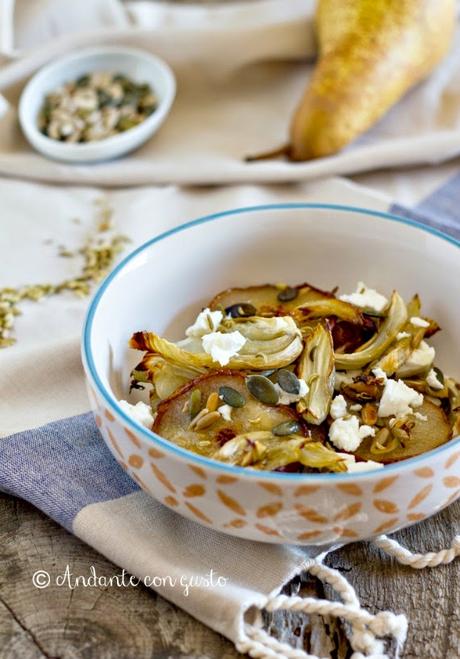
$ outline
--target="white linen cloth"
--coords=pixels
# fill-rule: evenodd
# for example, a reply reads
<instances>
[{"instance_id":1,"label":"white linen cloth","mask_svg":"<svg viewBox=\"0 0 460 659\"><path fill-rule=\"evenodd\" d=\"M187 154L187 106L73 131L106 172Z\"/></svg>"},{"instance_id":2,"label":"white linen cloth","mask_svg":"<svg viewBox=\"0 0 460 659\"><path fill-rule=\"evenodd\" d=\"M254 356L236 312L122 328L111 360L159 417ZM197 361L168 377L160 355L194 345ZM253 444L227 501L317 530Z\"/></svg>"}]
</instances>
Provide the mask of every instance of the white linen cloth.
<instances>
[{"instance_id":1,"label":"white linen cloth","mask_svg":"<svg viewBox=\"0 0 460 659\"><path fill-rule=\"evenodd\" d=\"M304 163L291 163L280 160L252 163L243 162L246 155L265 151L286 142L290 117L307 82L314 53L313 14L315 0L265 0L208 7L178 6L142 1L100 0L72 3L61 0L0 0L0 32L4 61L0 74L0 92L5 99L3 116L0 120L0 174L40 180L107 186L159 183L192 184L295 181L411 164L440 162L460 154L460 31L449 56L429 79L412 91L376 126L354 144L336 156ZM178 78L178 95L170 115L158 134L138 151L121 160L92 165L69 165L47 160L32 150L17 127L16 107L19 93L29 76L45 63L71 50L106 43L136 46L158 54L171 64Z\"/></svg>"}]
</instances>

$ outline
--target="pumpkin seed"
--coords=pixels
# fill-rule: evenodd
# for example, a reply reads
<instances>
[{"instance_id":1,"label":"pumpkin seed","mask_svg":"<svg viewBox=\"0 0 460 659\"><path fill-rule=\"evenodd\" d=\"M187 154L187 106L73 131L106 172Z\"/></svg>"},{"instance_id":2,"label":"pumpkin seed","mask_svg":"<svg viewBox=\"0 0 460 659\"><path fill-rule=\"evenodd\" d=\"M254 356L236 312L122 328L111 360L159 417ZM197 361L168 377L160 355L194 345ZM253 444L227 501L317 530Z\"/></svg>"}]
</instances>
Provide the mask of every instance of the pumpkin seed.
<instances>
[{"instance_id":1,"label":"pumpkin seed","mask_svg":"<svg viewBox=\"0 0 460 659\"><path fill-rule=\"evenodd\" d=\"M238 408L244 406L246 401L242 394L233 388L228 386L221 386L219 389L219 395L224 402L232 407Z\"/></svg>"},{"instance_id":2,"label":"pumpkin seed","mask_svg":"<svg viewBox=\"0 0 460 659\"><path fill-rule=\"evenodd\" d=\"M268 378L272 376L275 372L276 374L276 369L271 369L267 370L261 371L257 374L260 375L262 375Z\"/></svg>"},{"instance_id":3,"label":"pumpkin seed","mask_svg":"<svg viewBox=\"0 0 460 659\"><path fill-rule=\"evenodd\" d=\"M190 417L193 419L199 412L201 408L201 391L198 389L194 389L191 393L189 401L189 405Z\"/></svg>"},{"instance_id":4,"label":"pumpkin seed","mask_svg":"<svg viewBox=\"0 0 460 659\"><path fill-rule=\"evenodd\" d=\"M80 76L76 81L75 83L77 87L87 87L90 81L90 76L87 74Z\"/></svg>"},{"instance_id":5,"label":"pumpkin seed","mask_svg":"<svg viewBox=\"0 0 460 659\"><path fill-rule=\"evenodd\" d=\"M229 306L225 310L225 312L234 318L241 317L245 317L256 316L257 312L256 308L252 304L246 303L238 303Z\"/></svg>"},{"instance_id":6,"label":"pumpkin seed","mask_svg":"<svg viewBox=\"0 0 460 659\"><path fill-rule=\"evenodd\" d=\"M267 377L260 375L251 375L246 378L246 384L249 391L255 398L268 405L275 405L278 403L279 397L274 385Z\"/></svg>"},{"instance_id":7,"label":"pumpkin seed","mask_svg":"<svg viewBox=\"0 0 460 659\"><path fill-rule=\"evenodd\" d=\"M280 369L277 374L277 381L280 387L286 392L292 394L299 394L300 390L300 384L299 380L294 373L286 369Z\"/></svg>"},{"instance_id":8,"label":"pumpkin seed","mask_svg":"<svg viewBox=\"0 0 460 659\"><path fill-rule=\"evenodd\" d=\"M290 420L292 421L287 421L279 424L272 429L272 433L276 436L285 436L297 433L301 430L300 424L294 420Z\"/></svg>"},{"instance_id":9,"label":"pumpkin seed","mask_svg":"<svg viewBox=\"0 0 460 659\"><path fill-rule=\"evenodd\" d=\"M437 380L443 385L445 384L445 380L443 372L437 367L434 367L433 370L435 371Z\"/></svg>"},{"instance_id":10,"label":"pumpkin seed","mask_svg":"<svg viewBox=\"0 0 460 659\"><path fill-rule=\"evenodd\" d=\"M294 300L299 294L299 290L296 288L292 288L294 287L287 286L278 293L277 298L278 300L282 302L286 302Z\"/></svg>"}]
</instances>

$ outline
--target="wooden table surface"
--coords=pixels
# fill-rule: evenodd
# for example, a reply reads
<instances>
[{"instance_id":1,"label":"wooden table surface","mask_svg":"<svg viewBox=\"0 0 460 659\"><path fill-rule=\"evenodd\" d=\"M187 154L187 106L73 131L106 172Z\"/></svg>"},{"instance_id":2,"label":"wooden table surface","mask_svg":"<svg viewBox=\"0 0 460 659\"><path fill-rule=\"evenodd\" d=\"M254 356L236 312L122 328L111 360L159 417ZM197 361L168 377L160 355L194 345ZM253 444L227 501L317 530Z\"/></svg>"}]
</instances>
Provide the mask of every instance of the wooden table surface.
<instances>
[{"instance_id":1,"label":"wooden table surface","mask_svg":"<svg viewBox=\"0 0 460 659\"><path fill-rule=\"evenodd\" d=\"M73 589L53 587L40 590L32 586L32 574L42 568L55 575L62 574L67 564L74 575L88 575L90 566L94 565L98 576L114 576L120 569L72 536L27 503L8 496L0 496L0 659L138 659L163 658L230 659L238 656L231 643L145 587L90 587ZM340 570L356 588L363 606L374 612L387 609L406 613L410 622L408 639L402 656L407 659L458 659L460 655L460 559L447 566L418 571L400 566L366 542L345 547L327 557L327 564ZM277 636L322 657L344 659L351 655L344 627L340 622L302 615L280 613L267 617L267 623ZM448 546L459 527L460 501L433 518L396 535L406 546L426 552ZM331 590L312 578L294 580L286 592L333 597Z\"/></svg>"}]
</instances>

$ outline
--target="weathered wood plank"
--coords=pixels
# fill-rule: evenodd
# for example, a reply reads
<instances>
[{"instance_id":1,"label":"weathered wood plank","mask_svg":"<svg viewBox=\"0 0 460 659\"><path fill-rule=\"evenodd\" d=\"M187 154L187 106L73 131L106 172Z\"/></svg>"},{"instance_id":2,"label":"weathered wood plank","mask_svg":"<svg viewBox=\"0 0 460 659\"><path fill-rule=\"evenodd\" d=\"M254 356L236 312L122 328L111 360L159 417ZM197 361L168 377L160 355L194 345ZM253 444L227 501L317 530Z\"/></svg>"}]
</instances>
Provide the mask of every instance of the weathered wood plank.
<instances>
[{"instance_id":1,"label":"weathered wood plank","mask_svg":"<svg viewBox=\"0 0 460 659\"><path fill-rule=\"evenodd\" d=\"M98 575L111 576L120 572L118 568L66 532L28 504L6 496L0 496L0 659L39 659L54 657L65 659L148 659L152 657L190 657L231 659L238 656L231 644L153 592L143 587L79 588L73 591L57 587L39 590L31 585L31 576L39 568L61 575L68 563L74 574L88 574L90 565L94 565ZM327 563L343 572L356 588L363 605L374 611L386 609L406 613L410 620L409 636L403 656L407 659L457 659L460 655L460 561L434 570L415 571L400 566L369 544L356 544L341 549L328 557ZM267 626L281 639L320 655L343 659L350 655L344 626L338 621L280 613L266 617ZM460 504L457 503L429 522L400 533L401 541L411 548L424 551L438 548L449 543L460 521ZM328 586L324 587L313 578L301 577L288 586L286 592L335 597Z\"/></svg>"},{"instance_id":2,"label":"weathered wood plank","mask_svg":"<svg viewBox=\"0 0 460 659\"><path fill-rule=\"evenodd\" d=\"M153 592L142 586L122 588L115 586L105 588L97 587L78 588L74 590L56 586L41 590L34 588L30 580L36 570L43 569L55 574L61 574L68 563L74 575L89 575L89 566L94 565L98 575L109 577L119 573L118 568L62 529L28 504L6 496L0 496L0 659L40 659L44 657L66 659L148 659L152 657L191 657L232 659L238 655L232 644Z\"/></svg>"},{"instance_id":3,"label":"weathered wood plank","mask_svg":"<svg viewBox=\"0 0 460 659\"><path fill-rule=\"evenodd\" d=\"M406 613L409 620L409 633L403 656L407 659L458 659L460 655L460 560L458 559L449 565L431 569L417 570L402 566L386 556L372 545L367 543L351 545L329 556L326 563L346 573L346 577L356 589L363 606L374 612L387 609L399 613ZM460 501L429 520L414 526L395 535L396 539L412 551L425 553L448 547L460 527Z\"/></svg>"}]
</instances>

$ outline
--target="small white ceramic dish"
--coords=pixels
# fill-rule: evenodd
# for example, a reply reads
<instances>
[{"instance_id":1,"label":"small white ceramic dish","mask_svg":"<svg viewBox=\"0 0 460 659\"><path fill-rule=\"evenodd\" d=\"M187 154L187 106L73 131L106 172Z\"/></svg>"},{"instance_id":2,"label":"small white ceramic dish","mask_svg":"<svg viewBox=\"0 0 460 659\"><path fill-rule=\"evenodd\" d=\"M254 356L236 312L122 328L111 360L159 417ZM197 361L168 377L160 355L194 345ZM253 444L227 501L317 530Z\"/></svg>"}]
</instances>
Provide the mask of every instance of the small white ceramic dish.
<instances>
[{"instance_id":1,"label":"small white ceramic dish","mask_svg":"<svg viewBox=\"0 0 460 659\"><path fill-rule=\"evenodd\" d=\"M149 53L136 49L108 46L86 49L72 53L42 68L32 77L23 90L19 103L19 121L24 134L33 147L47 157L68 162L94 162L118 157L139 147L151 137L159 128L169 112L174 99L176 86L173 72L163 60ZM139 125L120 134L95 142L80 144L70 144L51 139L41 133L36 123L46 95L65 83L76 79L81 76L96 71L111 71L121 73L139 83L148 83L154 91L158 99L158 107L148 118Z\"/></svg>"},{"instance_id":2,"label":"small white ceramic dish","mask_svg":"<svg viewBox=\"0 0 460 659\"><path fill-rule=\"evenodd\" d=\"M209 527L249 539L279 543L332 544L367 538L407 526L434 514L460 496L460 437L428 453L375 471L351 474L292 474L257 471L216 462L179 448L138 424L120 409L117 400L128 396L130 370L141 354L126 347L133 331L151 329L174 340L182 338L184 329L217 291L230 287L281 281L293 284L306 280L328 291L338 284L342 291L353 291L359 279L387 294L396 287L406 300L417 291L421 296L424 314L436 318L443 330L432 340L440 367L456 378L460 378L460 305L460 243L433 230L388 214L340 206L290 204L233 210L190 222L149 241L126 258L103 283L90 305L83 336L83 360L88 380L91 403L104 439L115 457L143 489L170 508Z\"/></svg>"}]
</instances>

